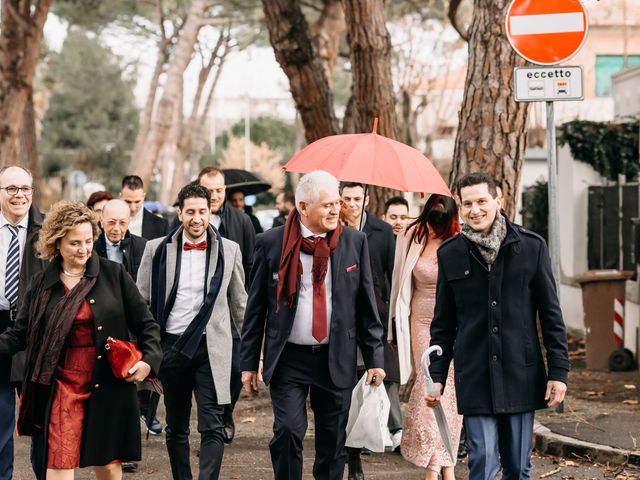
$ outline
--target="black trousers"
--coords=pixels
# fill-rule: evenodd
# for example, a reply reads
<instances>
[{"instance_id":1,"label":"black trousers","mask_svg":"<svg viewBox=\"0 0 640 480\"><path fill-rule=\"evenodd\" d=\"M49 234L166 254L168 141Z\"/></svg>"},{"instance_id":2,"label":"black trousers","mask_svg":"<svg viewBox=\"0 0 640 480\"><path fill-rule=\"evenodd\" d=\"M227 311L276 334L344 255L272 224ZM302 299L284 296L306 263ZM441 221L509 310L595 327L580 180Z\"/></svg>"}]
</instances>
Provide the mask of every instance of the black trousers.
<instances>
[{"instance_id":1,"label":"black trousers","mask_svg":"<svg viewBox=\"0 0 640 480\"><path fill-rule=\"evenodd\" d=\"M198 480L213 480L219 477L224 450L222 417L224 408L218 403L207 351L206 339L204 335L192 360L171 348L180 336L167 334L163 344L163 359L160 372L160 377L163 384L167 426L166 431L166 440L173 480L193 480L190 466L189 425L192 402L192 396L194 392L197 406L198 430L201 436Z\"/></svg>"},{"instance_id":2,"label":"black trousers","mask_svg":"<svg viewBox=\"0 0 640 480\"><path fill-rule=\"evenodd\" d=\"M316 456L313 468L314 478L324 480L342 480L347 457L344 447L346 439L346 427L352 392L351 388L343 389L336 387L331 380L328 365L328 346L316 350L287 343L270 383L270 389L274 414L274 436L270 443L270 449L275 478L279 480L298 480L302 478L303 450L302 446L307 427L306 399L309 394L315 420L315 446Z\"/></svg>"}]
</instances>

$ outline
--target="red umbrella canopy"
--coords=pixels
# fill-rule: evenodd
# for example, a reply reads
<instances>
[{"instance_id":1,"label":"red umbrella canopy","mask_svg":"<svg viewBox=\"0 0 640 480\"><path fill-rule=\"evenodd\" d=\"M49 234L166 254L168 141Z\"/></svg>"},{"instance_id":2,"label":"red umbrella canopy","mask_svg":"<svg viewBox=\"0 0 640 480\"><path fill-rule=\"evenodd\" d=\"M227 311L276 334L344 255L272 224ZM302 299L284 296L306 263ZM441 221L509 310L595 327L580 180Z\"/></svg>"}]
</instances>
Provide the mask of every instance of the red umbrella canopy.
<instances>
[{"instance_id":1,"label":"red umbrella canopy","mask_svg":"<svg viewBox=\"0 0 640 480\"><path fill-rule=\"evenodd\" d=\"M363 134L342 134L325 137L310 144L295 155L284 167L287 172L308 173L314 170L325 170L341 181L356 182L390 188L408 192L436 193L452 197L447 185L429 159L416 149L386 137L376 134L374 125L374 132Z\"/></svg>"}]
</instances>

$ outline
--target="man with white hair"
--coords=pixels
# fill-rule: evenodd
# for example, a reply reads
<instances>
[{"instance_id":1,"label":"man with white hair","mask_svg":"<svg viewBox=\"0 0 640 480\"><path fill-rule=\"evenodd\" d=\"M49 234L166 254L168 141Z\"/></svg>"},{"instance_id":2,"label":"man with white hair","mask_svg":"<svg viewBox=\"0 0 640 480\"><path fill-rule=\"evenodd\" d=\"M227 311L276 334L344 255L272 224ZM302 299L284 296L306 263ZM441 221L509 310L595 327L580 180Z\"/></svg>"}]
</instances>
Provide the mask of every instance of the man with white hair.
<instances>
[{"instance_id":1,"label":"man with white hair","mask_svg":"<svg viewBox=\"0 0 640 480\"><path fill-rule=\"evenodd\" d=\"M95 250L100 256L124 265L125 269L135 281L147 240L128 231L131 219L129 207L125 201L118 199L112 199L104 205L100 222L103 232L95 242Z\"/></svg>"},{"instance_id":2,"label":"man with white hair","mask_svg":"<svg viewBox=\"0 0 640 480\"><path fill-rule=\"evenodd\" d=\"M272 229L257 237L249 293L242 333L241 365L243 386L251 394L257 393L260 356L264 351L263 380L270 388L274 414L274 436L270 444L275 479L302 479L302 444L307 427L306 403L308 392L315 417L315 434L316 456L313 468L314 478L342 480L346 458L344 448L347 422L352 390L356 383L356 349L360 346L367 371L366 383L379 386L384 378L382 330L374 297L372 276L366 234L352 229L343 229L339 222L340 200L337 180L326 171L314 171L300 178L295 194L296 208L291 211L284 226Z\"/></svg>"}]
</instances>

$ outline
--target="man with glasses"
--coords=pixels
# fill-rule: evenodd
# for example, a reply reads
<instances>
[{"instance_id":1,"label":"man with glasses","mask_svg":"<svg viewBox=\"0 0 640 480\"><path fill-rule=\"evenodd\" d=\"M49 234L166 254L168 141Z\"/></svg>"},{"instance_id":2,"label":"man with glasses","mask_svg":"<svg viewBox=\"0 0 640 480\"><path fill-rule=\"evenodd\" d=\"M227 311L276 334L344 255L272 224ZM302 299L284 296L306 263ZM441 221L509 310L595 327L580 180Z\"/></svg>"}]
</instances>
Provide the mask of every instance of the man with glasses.
<instances>
[{"instance_id":1,"label":"man with glasses","mask_svg":"<svg viewBox=\"0 0 640 480\"><path fill-rule=\"evenodd\" d=\"M12 326L29 281L38 272L44 268L44 262L35 256L35 247L43 218L39 211L32 204L33 193L32 176L28 170L18 166L11 166L0 169L0 334ZM0 480L11 480L13 471L13 435L15 424L15 388L21 386L24 370L25 352L21 352L8 361L0 360ZM36 473L41 472L42 452L41 446L42 439L35 439L32 448L32 464Z\"/></svg>"}]
</instances>

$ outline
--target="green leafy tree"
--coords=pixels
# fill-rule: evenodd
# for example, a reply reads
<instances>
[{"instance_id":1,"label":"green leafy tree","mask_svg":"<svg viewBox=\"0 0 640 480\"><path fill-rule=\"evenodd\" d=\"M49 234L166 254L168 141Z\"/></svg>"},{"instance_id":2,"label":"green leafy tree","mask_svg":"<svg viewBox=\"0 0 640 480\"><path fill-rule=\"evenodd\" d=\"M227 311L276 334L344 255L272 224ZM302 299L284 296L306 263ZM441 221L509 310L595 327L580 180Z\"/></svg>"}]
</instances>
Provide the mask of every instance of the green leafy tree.
<instances>
[{"instance_id":1,"label":"green leafy tree","mask_svg":"<svg viewBox=\"0 0 640 480\"><path fill-rule=\"evenodd\" d=\"M281 153L284 162L288 161L294 153L296 137L296 130L293 124L287 123L278 118L266 116L262 116L251 119L250 128L250 142L258 146L264 143L271 149ZM216 159L221 159L224 151L228 148L230 136L237 137L244 137L244 132L245 124L244 120L240 120L231 126L230 130L224 132L217 136L216 141ZM206 155L203 160L203 164L208 164L213 163L211 158Z\"/></svg>"},{"instance_id":2,"label":"green leafy tree","mask_svg":"<svg viewBox=\"0 0 640 480\"><path fill-rule=\"evenodd\" d=\"M50 173L57 170L83 169L92 180L101 182L113 190L117 189L119 180L126 170L138 125L138 113L134 103L132 83L123 78L122 68L110 50L101 45L93 35L79 29L71 29L65 41L62 51L51 59L49 73L56 83L55 93L51 97L49 107L43 121L43 131L39 147L42 155L44 172Z\"/></svg>"}]
</instances>

